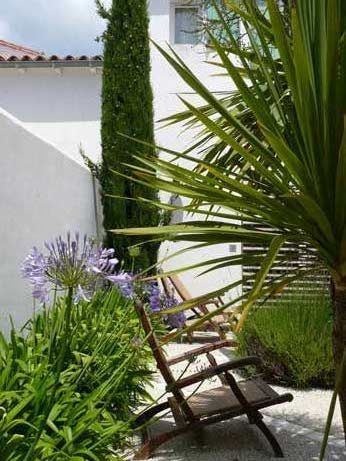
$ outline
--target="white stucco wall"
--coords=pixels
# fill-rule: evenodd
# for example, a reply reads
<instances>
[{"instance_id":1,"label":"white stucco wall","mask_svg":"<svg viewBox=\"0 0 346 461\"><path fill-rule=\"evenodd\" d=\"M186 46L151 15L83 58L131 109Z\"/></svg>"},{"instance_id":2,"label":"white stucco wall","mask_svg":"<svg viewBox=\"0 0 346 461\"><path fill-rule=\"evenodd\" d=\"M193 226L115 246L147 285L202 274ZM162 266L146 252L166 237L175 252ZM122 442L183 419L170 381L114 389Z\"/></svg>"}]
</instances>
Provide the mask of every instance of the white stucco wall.
<instances>
[{"instance_id":1,"label":"white stucco wall","mask_svg":"<svg viewBox=\"0 0 346 461\"><path fill-rule=\"evenodd\" d=\"M100 156L100 105L101 83L101 69L83 67L73 68L67 67L60 69L36 67L25 68L4 68L0 68L0 106L21 121L28 129L57 146L70 157L81 163L82 159L79 154L79 146L82 145L88 155L94 160L98 160Z\"/></svg>"},{"instance_id":2,"label":"white stucco wall","mask_svg":"<svg viewBox=\"0 0 346 461\"><path fill-rule=\"evenodd\" d=\"M152 46L152 80L154 96L155 119L159 120L180 111L185 108L177 96L178 92L188 99L196 104L200 100L192 95L190 89L156 49ZM219 71L215 67L205 62L214 58L213 54L202 45L195 46L191 45L173 45L175 50L188 66L211 91L230 91L234 87L228 78L214 76ZM185 284L193 295L199 295L220 288L241 278L241 268L237 266L230 269L222 269L199 277L195 276L203 270L196 270L187 272L182 275ZM167 43L172 42L173 32L172 2L168 0L150 0L150 29L151 37L162 47L167 49ZM191 252L182 254L164 264L164 268L168 270L197 263L201 261L211 260L238 252L241 245L237 245L235 250L228 245L218 245L203 249L195 250ZM182 150L193 142L194 133L190 130L183 132L179 126L173 126L159 130L161 124L157 123L156 138L157 144L176 150ZM166 256L172 252L179 251L188 245L182 242L178 244L165 243L161 249L161 256ZM240 294L239 290L235 290L226 297L236 297ZM184 221L194 218L185 214Z\"/></svg>"},{"instance_id":3,"label":"white stucco wall","mask_svg":"<svg viewBox=\"0 0 346 461\"><path fill-rule=\"evenodd\" d=\"M0 328L7 330L9 313L13 318L16 325L22 325L32 313L32 303L29 288L20 275L20 267L23 260L33 246L42 246L44 242L69 230L73 232L77 230L88 235L96 235L96 218L94 204L93 182L89 171L61 153L55 146L39 138L27 130L23 124L2 110L0 110L0 135L1 143L0 166L1 175L0 188L0 214L1 218L0 237Z\"/></svg>"}]
</instances>

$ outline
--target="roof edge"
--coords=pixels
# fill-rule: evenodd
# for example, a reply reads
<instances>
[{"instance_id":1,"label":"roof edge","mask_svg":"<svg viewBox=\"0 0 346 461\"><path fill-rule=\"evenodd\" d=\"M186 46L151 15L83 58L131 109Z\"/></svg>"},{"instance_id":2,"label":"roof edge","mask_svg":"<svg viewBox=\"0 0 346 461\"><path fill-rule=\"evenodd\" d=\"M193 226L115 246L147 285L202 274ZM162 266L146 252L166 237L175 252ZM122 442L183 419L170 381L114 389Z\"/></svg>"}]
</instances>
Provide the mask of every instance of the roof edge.
<instances>
[{"instance_id":1,"label":"roof edge","mask_svg":"<svg viewBox=\"0 0 346 461\"><path fill-rule=\"evenodd\" d=\"M23 61L19 60L15 61L0 61L0 68L19 68L23 69L28 68L55 68L74 67L78 68L85 67L93 68L97 67L99 68L103 67L103 59L90 59L88 60L69 60L47 61L44 60L40 61Z\"/></svg>"},{"instance_id":2,"label":"roof edge","mask_svg":"<svg viewBox=\"0 0 346 461\"><path fill-rule=\"evenodd\" d=\"M0 40L0 45L2 45L15 50L19 50L23 52L27 52L29 54L37 55L37 56L41 55L44 56L44 53L37 50L35 50L27 46L21 45L22 44L17 44L13 42L1 39Z\"/></svg>"}]
</instances>

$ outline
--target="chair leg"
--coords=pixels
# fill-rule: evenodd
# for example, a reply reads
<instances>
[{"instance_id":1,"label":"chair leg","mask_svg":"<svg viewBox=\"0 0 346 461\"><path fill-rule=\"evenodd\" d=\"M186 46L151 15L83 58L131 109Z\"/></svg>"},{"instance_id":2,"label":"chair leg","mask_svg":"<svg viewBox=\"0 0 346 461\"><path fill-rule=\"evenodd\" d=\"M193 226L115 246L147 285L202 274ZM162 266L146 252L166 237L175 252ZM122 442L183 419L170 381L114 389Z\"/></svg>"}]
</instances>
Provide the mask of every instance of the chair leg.
<instances>
[{"instance_id":1,"label":"chair leg","mask_svg":"<svg viewBox=\"0 0 346 461\"><path fill-rule=\"evenodd\" d=\"M255 425L259 428L270 444L277 458L284 458L284 455L280 446L277 440L273 434L269 429L265 423L263 422L262 418L256 418Z\"/></svg>"},{"instance_id":2,"label":"chair leg","mask_svg":"<svg viewBox=\"0 0 346 461\"><path fill-rule=\"evenodd\" d=\"M186 432L187 428L185 426L184 428L176 429L169 432L163 433L146 441L135 455L133 460L144 460L150 458L153 454L156 449L163 444L179 435Z\"/></svg>"},{"instance_id":3,"label":"chair leg","mask_svg":"<svg viewBox=\"0 0 346 461\"><path fill-rule=\"evenodd\" d=\"M148 443L150 439L148 427L145 426L141 431L141 436L142 446L143 446Z\"/></svg>"}]
</instances>

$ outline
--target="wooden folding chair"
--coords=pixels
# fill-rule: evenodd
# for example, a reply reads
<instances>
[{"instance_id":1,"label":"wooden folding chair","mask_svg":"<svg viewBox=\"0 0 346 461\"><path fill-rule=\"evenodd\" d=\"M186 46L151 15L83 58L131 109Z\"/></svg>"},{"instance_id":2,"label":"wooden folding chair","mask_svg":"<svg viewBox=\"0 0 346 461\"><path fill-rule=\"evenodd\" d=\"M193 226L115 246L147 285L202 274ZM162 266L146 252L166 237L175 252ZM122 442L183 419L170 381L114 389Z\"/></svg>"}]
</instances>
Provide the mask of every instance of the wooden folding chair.
<instances>
[{"instance_id":1,"label":"wooden folding chair","mask_svg":"<svg viewBox=\"0 0 346 461\"><path fill-rule=\"evenodd\" d=\"M142 304L137 302L136 309L155 359L159 370L166 383L166 388L169 395L167 400L150 408L137 417L135 427L143 426L143 443L141 449L137 452L135 459L148 459L160 445L177 436L191 430L199 430L201 427L237 417L241 415L246 415L250 424L255 424L267 439L277 457L283 457L283 453L276 439L263 421L263 416L259 410L284 402L292 401L293 397L290 393L279 395L271 387L258 377L254 377L237 382L230 371L248 366L260 365L260 359L252 356L233 360L218 365L214 357L213 365L200 372L179 379L175 379L170 367L180 362L193 359L202 354L212 355L211 352L223 347L234 346L233 341L225 340L203 346L180 355L167 359L153 330L149 316ZM171 410L177 427L172 430L150 438L147 429L147 423L155 416L167 409ZM186 396L182 389L188 386L199 383L204 380L215 376L221 378L224 384L213 389Z\"/></svg>"},{"instance_id":2,"label":"wooden folding chair","mask_svg":"<svg viewBox=\"0 0 346 461\"><path fill-rule=\"evenodd\" d=\"M161 279L161 283L163 287L164 292L168 295L172 294L172 290L179 297L182 302L191 300L193 297L177 275L171 275ZM200 318L210 313L213 308L216 309L222 306L223 302L221 297L217 297L217 298L209 300L190 309L194 315L194 320L188 319L185 326L188 326L192 324L196 318ZM227 323L224 315L217 315L207 321L206 321L204 325L200 327L200 330L210 330L216 332L221 339L226 339Z\"/></svg>"}]
</instances>

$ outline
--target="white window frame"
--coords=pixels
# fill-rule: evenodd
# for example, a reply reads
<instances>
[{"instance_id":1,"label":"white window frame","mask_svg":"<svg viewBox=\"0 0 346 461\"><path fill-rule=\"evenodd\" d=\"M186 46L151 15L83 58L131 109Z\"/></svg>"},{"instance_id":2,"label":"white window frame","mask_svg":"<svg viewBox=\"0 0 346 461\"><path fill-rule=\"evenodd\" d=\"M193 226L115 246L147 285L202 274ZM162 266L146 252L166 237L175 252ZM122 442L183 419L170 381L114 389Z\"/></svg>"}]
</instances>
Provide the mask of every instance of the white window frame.
<instances>
[{"instance_id":1,"label":"white window frame","mask_svg":"<svg viewBox=\"0 0 346 461\"><path fill-rule=\"evenodd\" d=\"M169 37L170 35L170 41L171 45L178 46L188 46L192 47L200 45L203 41L189 44L188 43L184 44L178 43L175 42L175 21L176 15L175 10L178 8L194 8L198 9L198 14L202 17L204 13L203 7L200 1L198 0L193 1L189 2L188 0L175 0L170 2L170 32Z\"/></svg>"}]
</instances>

